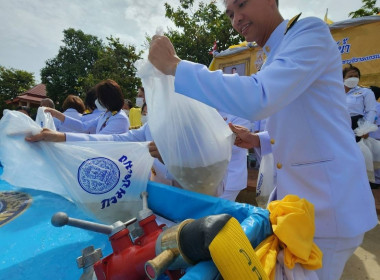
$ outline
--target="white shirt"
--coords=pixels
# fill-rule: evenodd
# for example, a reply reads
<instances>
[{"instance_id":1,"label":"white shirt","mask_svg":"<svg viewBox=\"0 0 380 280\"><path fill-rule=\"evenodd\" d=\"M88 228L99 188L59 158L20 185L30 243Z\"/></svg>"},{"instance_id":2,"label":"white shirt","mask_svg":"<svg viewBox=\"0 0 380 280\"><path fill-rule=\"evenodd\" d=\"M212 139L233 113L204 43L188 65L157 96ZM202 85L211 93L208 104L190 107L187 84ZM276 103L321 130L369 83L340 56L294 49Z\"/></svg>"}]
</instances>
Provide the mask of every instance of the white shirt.
<instances>
[{"instance_id":1,"label":"white shirt","mask_svg":"<svg viewBox=\"0 0 380 280\"><path fill-rule=\"evenodd\" d=\"M113 115L110 111L106 111L101 114L96 118L89 121L85 122L80 121L67 116L62 124L62 126L70 129L74 132L79 132L88 133L95 128L96 134L119 134L124 133L128 131L130 125L129 120L125 113L121 110Z\"/></svg>"},{"instance_id":2,"label":"white shirt","mask_svg":"<svg viewBox=\"0 0 380 280\"><path fill-rule=\"evenodd\" d=\"M103 112L104 111L101 111L96 108L92 111L93 112L87 114L83 114L80 120L83 122L85 122L89 121L93 119L95 119L100 116ZM91 129L90 129L89 133L91 134L95 134L96 132L96 127L95 127Z\"/></svg>"},{"instance_id":3,"label":"white shirt","mask_svg":"<svg viewBox=\"0 0 380 280\"><path fill-rule=\"evenodd\" d=\"M68 108L68 109L63 112L63 113L65 116L66 117L70 117L77 120L80 120L82 116L76 109L72 108ZM55 122L56 128L57 131L64 132L68 132L72 131L71 129L66 127L62 125L62 121L61 123L57 118L57 122Z\"/></svg>"},{"instance_id":4,"label":"white shirt","mask_svg":"<svg viewBox=\"0 0 380 280\"><path fill-rule=\"evenodd\" d=\"M370 89L357 86L348 91L346 94L346 99L348 110L351 116L363 115L366 120L372 123L374 123L376 116L376 105L377 103L373 91Z\"/></svg>"}]
</instances>

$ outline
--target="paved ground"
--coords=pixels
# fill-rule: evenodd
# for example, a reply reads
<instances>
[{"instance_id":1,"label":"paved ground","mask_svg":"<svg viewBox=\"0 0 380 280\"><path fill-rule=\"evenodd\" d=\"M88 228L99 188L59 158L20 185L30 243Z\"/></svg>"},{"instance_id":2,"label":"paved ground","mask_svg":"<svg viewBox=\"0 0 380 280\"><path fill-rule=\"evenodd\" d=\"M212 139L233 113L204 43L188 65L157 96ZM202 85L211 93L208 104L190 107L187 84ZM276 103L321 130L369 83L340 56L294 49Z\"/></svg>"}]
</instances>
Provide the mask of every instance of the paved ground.
<instances>
[{"instance_id":1,"label":"paved ground","mask_svg":"<svg viewBox=\"0 0 380 280\"><path fill-rule=\"evenodd\" d=\"M373 230L366 233L363 243L355 252L353 256L349 259L347 263L343 274L340 280L376 280L380 279L380 222Z\"/></svg>"},{"instance_id":2,"label":"paved ground","mask_svg":"<svg viewBox=\"0 0 380 280\"><path fill-rule=\"evenodd\" d=\"M377 226L366 234L362 245L357 249L352 257L348 260L343 274L340 280L380 280L380 189L373 190L379 221ZM255 189L258 170L250 168L248 176L248 187L239 194L237 201L256 205L255 196Z\"/></svg>"}]
</instances>

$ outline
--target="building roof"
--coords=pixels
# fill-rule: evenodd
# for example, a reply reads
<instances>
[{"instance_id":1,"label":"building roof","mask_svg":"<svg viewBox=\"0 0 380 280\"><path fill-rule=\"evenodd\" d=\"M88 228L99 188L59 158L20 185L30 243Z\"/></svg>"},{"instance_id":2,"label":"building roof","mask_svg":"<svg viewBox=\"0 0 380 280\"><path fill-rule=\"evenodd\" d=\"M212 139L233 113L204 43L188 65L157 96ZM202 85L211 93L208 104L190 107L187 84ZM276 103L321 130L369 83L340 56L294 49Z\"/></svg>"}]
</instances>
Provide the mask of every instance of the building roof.
<instances>
[{"instance_id":1,"label":"building roof","mask_svg":"<svg viewBox=\"0 0 380 280\"><path fill-rule=\"evenodd\" d=\"M47 94L46 93L46 88L45 84L39 84L34 87L28 90L21 95L36 95L40 96L44 98L46 98Z\"/></svg>"},{"instance_id":2,"label":"building roof","mask_svg":"<svg viewBox=\"0 0 380 280\"><path fill-rule=\"evenodd\" d=\"M16 104L20 101L24 101L25 102L29 101L32 105L33 104L39 105L40 101L45 98L47 97L46 88L45 84L39 84L26 91L20 95L15 98L9 100L5 100L6 104Z\"/></svg>"}]
</instances>

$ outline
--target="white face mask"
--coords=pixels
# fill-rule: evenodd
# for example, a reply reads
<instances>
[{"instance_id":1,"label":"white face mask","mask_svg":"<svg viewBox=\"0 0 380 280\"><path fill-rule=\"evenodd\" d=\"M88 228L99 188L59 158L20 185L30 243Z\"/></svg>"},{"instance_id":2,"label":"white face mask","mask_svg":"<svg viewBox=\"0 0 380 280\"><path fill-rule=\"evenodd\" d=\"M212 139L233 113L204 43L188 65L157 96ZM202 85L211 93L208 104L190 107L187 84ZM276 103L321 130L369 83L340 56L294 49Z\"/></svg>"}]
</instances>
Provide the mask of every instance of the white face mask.
<instances>
[{"instance_id":1,"label":"white face mask","mask_svg":"<svg viewBox=\"0 0 380 280\"><path fill-rule=\"evenodd\" d=\"M98 110L101 111L106 111L107 109L103 106L102 106L98 100L97 98L95 101L95 104Z\"/></svg>"},{"instance_id":2,"label":"white face mask","mask_svg":"<svg viewBox=\"0 0 380 280\"><path fill-rule=\"evenodd\" d=\"M129 110L123 109L123 110L128 117L129 115Z\"/></svg>"},{"instance_id":3,"label":"white face mask","mask_svg":"<svg viewBox=\"0 0 380 280\"><path fill-rule=\"evenodd\" d=\"M357 86L359 81L359 78L355 77L350 77L352 78L348 78L344 80L344 85L349 88L353 88Z\"/></svg>"},{"instance_id":4,"label":"white face mask","mask_svg":"<svg viewBox=\"0 0 380 280\"><path fill-rule=\"evenodd\" d=\"M148 116L147 115L143 115L142 114L141 119L142 124L144 124L148 122Z\"/></svg>"},{"instance_id":5,"label":"white face mask","mask_svg":"<svg viewBox=\"0 0 380 280\"><path fill-rule=\"evenodd\" d=\"M144 102L142 97L137 97L136 100L136 106L141 108Z\"/></svg>"}]
</instances>

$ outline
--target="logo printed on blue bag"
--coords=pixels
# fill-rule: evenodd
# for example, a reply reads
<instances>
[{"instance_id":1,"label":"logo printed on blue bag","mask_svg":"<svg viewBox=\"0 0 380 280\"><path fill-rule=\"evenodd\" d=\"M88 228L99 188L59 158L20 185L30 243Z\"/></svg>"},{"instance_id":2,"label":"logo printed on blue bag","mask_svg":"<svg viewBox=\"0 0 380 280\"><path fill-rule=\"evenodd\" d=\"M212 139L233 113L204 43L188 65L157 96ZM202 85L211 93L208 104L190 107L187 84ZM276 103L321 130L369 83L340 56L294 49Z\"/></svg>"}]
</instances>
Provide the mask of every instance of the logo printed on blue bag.
<instances>
[{"instance_id":1,"label":"logo printed on blue bag","mask_svg":"<svg viewBox=\"0 0 380 280\"><path fill-rule=\"evenodd\" d=\"M96 158L88 159L82 163L78 169L78 181L83 190L89 193L94 194L103 194L108 192L112 190L117 184L120 178L120 171L118 167L112 160L102 157L98 157Z\"/></svg>"},{"instance_id":2,"label":"logo printed on blue bag","mask_svg":"<svg viewBox=\"0 0 380 280\"><path fill-rule=\"evenodd\" d=\"M32 202L32 199L27 193L11 191L5 192L0 192L0 226L2 226L16 218L24 212L29 207Z\"/></svg>"}]
</instances>

